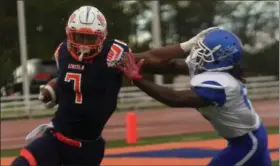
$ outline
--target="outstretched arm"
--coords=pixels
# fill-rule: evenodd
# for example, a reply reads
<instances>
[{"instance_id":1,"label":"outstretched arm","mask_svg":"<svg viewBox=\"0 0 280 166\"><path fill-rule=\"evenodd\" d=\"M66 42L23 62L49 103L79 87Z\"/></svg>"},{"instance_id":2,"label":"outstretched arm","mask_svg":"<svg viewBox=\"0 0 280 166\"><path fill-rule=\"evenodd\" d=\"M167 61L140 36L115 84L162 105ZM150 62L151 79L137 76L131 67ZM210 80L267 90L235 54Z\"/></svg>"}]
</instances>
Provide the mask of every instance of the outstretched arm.
<instances>
[{"instance_id":1,"label":"outstretched arm","mask_svg":"<svg viewBox=\"0 0 280 166\"><path fill-rule=\"evenodd\" d=\"M195 91L189 90L180 91L176 91L170 88L158 85L144 79L139 73L139 71L143 63L143 60L140 60L137 65L132 54L126 55L126 59L123 67L119 67L119 68L129 80L132 80L134 84L135 85L145 92L150 96L163 103L171 107L191 107L196 108L206 106L210 104L210 103L202 99L197 95Z\"/></svg>"},{"instance_id":2,"label":"outstretched arm","mask_svg":"<svg viewBox=\"0 0 280 166\"><path fill-rule=\"evenodd\" d=\"M143 91L153 98L171 107L188 107L197 108L207 106L211 104L207 102L206 102L199 97L195 92L191 90L187 90L177 91L170 88L158 85L151 82L142 78L143 79L134 80L133 83Z\"/></svg>"},{"instance_id":3,"label":"outstretched arm","mask_svg":"<svg viewBox=\"0 0 280 166\"><path fill-rule=\"evenodd\" d=\"M181 48L180 44L174 44L176 45L171 45L163 47L152 49L151 50L140 53L135 53L134 52L135 60L138 61L141 59L145 59L145 63L150 64L160 64L164 63L169 60L169 59L174 58L181 56L185 54L185 51Z\"/></svg>"},{"instance_id":4,"label":"outstretched arm","mask_svg":"<svg viewBox=\"0 0 280 166\"><path fill-rule=\"evenodd\" d=\"M170 73L175 74L179 73L182 74L188 74L188 69L187 65L185 61L185 59L172 59L167 62L168 63L160 64L147 64L143 65L142 70L143 72L157 74L166 74Z\"/></svg>"},{"instance_id":5,"label":"outstretched arm","mask_svg":"<svg viewBox=\"0 0 280 166\"><path fill-rule=\"evenodd\" d=\"M145 64L159 64L163 63L168 60L172 58L172 59L181 56L185 54L183 53L190 51L193 46L197 43L200 38L204 36L209 32L213 30L219 28L217 27L212 27L202 31L195 36L189 40L185 42L178 44L171 45L162 47L161 48L157 48L147 51L140 53L134 53L135 59L137 61L139 61L141 59L145 59Z\"/></svg>"}]
</instances>

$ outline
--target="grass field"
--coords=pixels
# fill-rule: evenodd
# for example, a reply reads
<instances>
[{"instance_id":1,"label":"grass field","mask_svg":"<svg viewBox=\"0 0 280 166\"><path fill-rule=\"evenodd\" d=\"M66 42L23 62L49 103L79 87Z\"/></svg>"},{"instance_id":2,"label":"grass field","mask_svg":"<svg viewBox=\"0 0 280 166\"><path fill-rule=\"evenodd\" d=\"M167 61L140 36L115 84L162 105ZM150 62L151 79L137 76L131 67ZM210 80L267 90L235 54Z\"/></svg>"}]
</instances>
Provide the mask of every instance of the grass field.
<instances>
[{"instance_id":1,"label":"grass field","mask_svg":"<svg viewBox=\"0 0 280 166\"><path fill-rule=\"evenodd\" d=\"M107 143L107 148L125 147L134 146L157 144L175 142L180 142L185 141L183 142L189 141L208 140L214 139L218 138L215 133L211 132L203 132L205 133L200 133L186 134L180 135L166 136L158 137L144 138L139 140L137 144L130 145L126 144L125 140L109 141ZM1 157L13 157L18 155L20 149L13 149L9 150L1 150ZM274 134L279 133L279 131L278 127L268 127L267 130L269 134ZM278 165L278 161L274 161L273 166L277 166Z\"/></svg>"}]
</instances>

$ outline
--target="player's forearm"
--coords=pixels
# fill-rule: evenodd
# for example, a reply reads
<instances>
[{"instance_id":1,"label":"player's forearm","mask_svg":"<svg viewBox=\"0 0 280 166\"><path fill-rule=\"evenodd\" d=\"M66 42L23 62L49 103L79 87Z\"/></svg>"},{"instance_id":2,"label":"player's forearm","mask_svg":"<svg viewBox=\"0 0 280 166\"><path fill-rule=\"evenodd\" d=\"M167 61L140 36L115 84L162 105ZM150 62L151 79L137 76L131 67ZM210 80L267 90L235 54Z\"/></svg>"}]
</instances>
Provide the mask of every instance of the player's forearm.
<instances>
[{"instance_id":1,"label":"player's forearm","mask_svg":"<svg viewBox=\"0 0 280 166\"><path fill-rule=\"evenodd\" d=\"M176 74L187 74L188 72L188 68L185 62L185 59L171 59L173 60L169 60L167 63L161 64L147 64L142 67L142 71L147 73L160 74L165 74L169 73Z\"/></svg>"},{"instance_id":2,"label":"player's forearm","mask_svg":"<svg viewBox=\"0 0 280 166\"><path fill-rule=\"evenodd\" d=\"M180 44L173 44L175 45L171 45L158 48L153 49L145 52L139 53L134 53L134 54L136 61L140 60L141 59L145 59L145 62L148 64L164 63L166 61L172 58L176 58L176 57L184 55L185 52L184 51L181 47Z\"/></svg>"},{"instance_id":3,"label":"player's forearm","mask_svg":"<svg viewBox=\"0 0 280 166\"><path fill-rule=\"evenodd\" d=\"M133 81L134 85L135 85L150 96L158 101L167 105L170 107L185 107L198 108L208 106L212 104L201 99L193 90L185 90L177 91L170 88L158 85L144 79L140 79L138 80Z\"/></svg>"},{"instance_id":4,"label":"player's forearm","mask_svg":"<svg viewBox=\"0 0 280 166\"><path fill-rule=\"evenodd\" d=\"M167 46L159 48L152 49L152 50L141 53L139 53L135 54L136 61L140 60L141 59L145 59L146 63L155 64L161 63L169 59L177 57L184 54L184 53L189 51L197 44L198 40L204 36L209 32L213 30L219 28L217 27L212 27L202 31L198 34L192 38L187 41L177 44Z\"/></svg>"},{"instance_id":5,"label":"player's forearm","mask_svg":"<svg viewBox=\"0 0 280 166\"><path fill-rule=\"evenodd\" d=\"M134 85L138 87L143 91L153 98L159 101L160 102L165 104L171 107L181 107L182 105L180 101L177 100L180 98L176 92L178 92L170 88L158 85L153 83L149 81L144 79L139 79L141 80L137 80L133 81Z\"/></svg>"}]
</instances>

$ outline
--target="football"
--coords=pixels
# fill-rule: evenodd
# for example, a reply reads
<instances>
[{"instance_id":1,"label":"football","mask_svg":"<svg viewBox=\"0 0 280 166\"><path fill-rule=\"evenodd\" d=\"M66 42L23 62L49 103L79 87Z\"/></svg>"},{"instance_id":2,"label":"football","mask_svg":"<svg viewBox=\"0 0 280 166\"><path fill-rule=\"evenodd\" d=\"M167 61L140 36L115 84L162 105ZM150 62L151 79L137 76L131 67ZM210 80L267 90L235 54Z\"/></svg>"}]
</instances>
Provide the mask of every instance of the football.
<instances>
[{"instance_id":1,"label":"football","mask_svg":"<svg viewBox=\"0 0 280 166\"><path fill-rule=\"evenodd\" d=\"M40 87L40 93L39 98L42 102L46 103L50 101L55 101L56 99L56 78L53 79L48 82L47 83L47 84Z\"/></svg>"}]
</instances>

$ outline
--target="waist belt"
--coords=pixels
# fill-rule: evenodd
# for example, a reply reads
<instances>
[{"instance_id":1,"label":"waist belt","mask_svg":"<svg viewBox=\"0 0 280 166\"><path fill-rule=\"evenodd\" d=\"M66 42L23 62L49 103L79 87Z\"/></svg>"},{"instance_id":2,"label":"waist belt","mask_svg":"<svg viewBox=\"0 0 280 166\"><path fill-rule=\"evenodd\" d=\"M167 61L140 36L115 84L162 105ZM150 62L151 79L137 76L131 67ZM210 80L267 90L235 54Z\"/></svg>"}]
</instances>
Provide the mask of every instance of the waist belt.
<instances>
[{"instance_id":1,"label":"waist belt","mask_svg":"<svg viewBox=\"0 0 280 166\"><path fill-rule=\"evenodd\" d=\"M78 140L70 138L64 135L60 132L55 131L54 127L52 123L45 123L47 124L42 124L37 127L33 130L26 136L26 140L29 141L31 141L35 139L36 135L38 135L40 133L45 133L47 131L59 140L59 141L69 145L75 147L81 148L83 143L84 144L91 143L99 140L100 141L104 141L101 136L102 135L98 136L95 140Z\"/></svg>"},{"instance_id":2,"label":"waist belt","mask_svg":"<svg viewBox=\"0 0 280 166\"><path fill-rule=\"evenodd\" d=\"M57 138L57 140L58 140L62 142L71 146L81 148L82 146L82 142L78 140L72 139L66 136L59 132L54 131L54 130L51 129L49 130L51 134Z\"/></svg>"}]
</instances>

